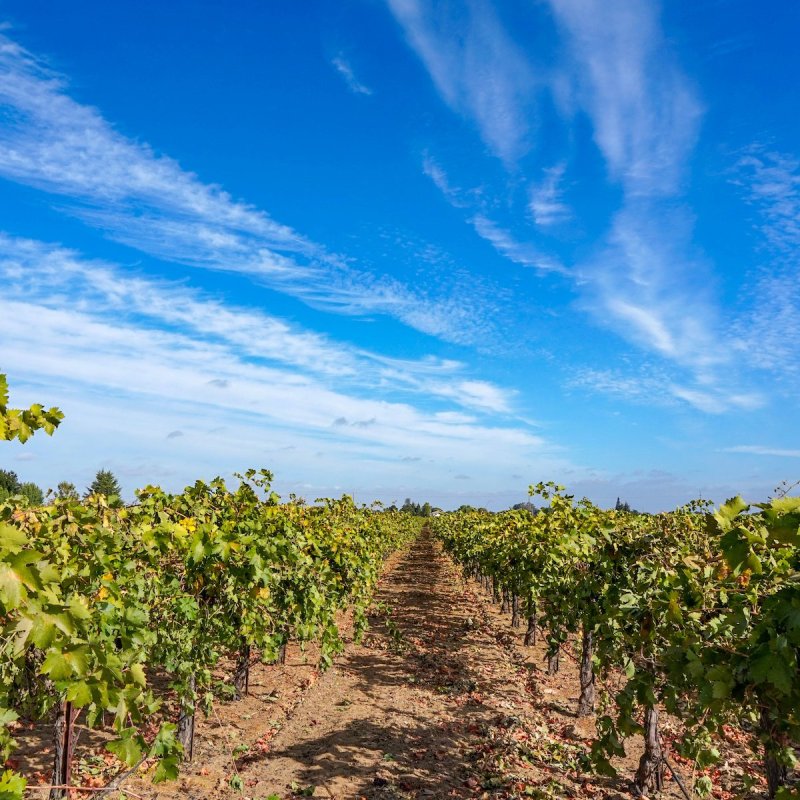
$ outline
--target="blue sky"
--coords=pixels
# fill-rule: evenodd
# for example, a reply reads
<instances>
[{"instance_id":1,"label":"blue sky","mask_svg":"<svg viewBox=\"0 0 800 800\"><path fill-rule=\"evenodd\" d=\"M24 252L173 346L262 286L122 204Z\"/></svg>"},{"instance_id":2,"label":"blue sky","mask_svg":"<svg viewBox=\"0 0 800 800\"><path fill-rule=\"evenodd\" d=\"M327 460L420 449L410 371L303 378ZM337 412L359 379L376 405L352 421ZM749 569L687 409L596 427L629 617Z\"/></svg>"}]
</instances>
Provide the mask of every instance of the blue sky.
<instances>
[{"instance_id":1,"label":"blue sky","mask_svg":"<svg viewBox=\"0 0 800 800\"><path fill-rule=\"evenodd\" d=\"M5 448L2 464L47 487L65 478L84 487L101 465L116 471L126 491L153 481L175 490L195 479L262 465L275 471L278 491L312 497L349 492L361 501L427 499L450 508L466 501L501 508L525 498L528 484L552 478L604 505L620 496L636 507L657 511L699 495L720 500L735 492L760 500L781 481L800 478L800 435L796 425L800 379L800 119L796 110L798 5L715 0L659 4L642 0L239 2L101 3L5 0L0 6L0 370L9 373L13 403L58 403L67 418L55 436Z\"/></svg>"}]
</instances>

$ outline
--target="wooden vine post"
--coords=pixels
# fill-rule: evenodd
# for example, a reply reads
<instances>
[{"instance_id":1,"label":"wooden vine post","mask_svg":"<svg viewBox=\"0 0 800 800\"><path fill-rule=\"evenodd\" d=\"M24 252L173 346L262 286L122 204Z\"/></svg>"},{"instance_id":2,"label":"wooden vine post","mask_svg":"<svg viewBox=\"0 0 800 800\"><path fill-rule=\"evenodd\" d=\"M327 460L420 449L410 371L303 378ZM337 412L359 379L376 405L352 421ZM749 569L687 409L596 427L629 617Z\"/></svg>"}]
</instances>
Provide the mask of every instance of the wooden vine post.
<instances>
[{"instance_id":1,"label":"wooden vine post","mask_svg":"<svg viewBox=\"0 0 800 800\"><path fill-rule=\"evenodd\" d=\"M49 800L60 800L64 797L71 780L74 742L74 726L77 715L71 702L64 702L59 705L56 716L54 728L54 764L52 780L53 787L49 794Z\"/></svg>"}]
</instances>

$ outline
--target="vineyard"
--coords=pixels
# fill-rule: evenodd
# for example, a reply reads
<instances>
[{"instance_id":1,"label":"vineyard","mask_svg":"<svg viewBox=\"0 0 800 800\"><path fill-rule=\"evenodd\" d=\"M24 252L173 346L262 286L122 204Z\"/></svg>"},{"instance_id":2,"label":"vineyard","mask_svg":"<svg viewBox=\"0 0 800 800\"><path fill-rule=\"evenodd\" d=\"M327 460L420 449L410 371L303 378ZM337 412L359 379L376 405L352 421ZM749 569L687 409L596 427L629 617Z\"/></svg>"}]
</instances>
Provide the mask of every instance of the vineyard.
<instances>
[{"instance_id":1,"label":"vineyard","mask_svg":"<svg viewBox=\"0 0 800 800\"><path fill-rule=\"evenodd\" d=\"M417 527L413 520L396 513L359 509L347 498L317 506L282 504L269 492L269 473L249 471L233 491L223 481L199 482L177 496L149 487L139 492L137 505L128 507L97 495L84 503L63 500L42 508L25 508L10 500L0 508L0 612L4 618L1 709L3 759L9 758L15 745L9 729L21 714L28 718L54 717L56 747L51 797L62 797L70 780L70 765L76 718L84 714L88 726L102 725L110 712L115 736L107 748L130 766L155 759L154 781L176 777L180 761L192 758L195 711L211 705L211 671L222 656L233 655L236 666L229 680L235 694L246 693L251 660L277 661L289 640L319 642L321 667L327 666L342 646L336 619L337 611L351 607L360 633L383 558L410 537ZM144 737L144 727L162 704L148 683L151 675L165 673L181 708L178 719L164 721L150 741ZM0 780L0 798L22 797L26 781L9 769Z\"/></svg>"},{"instance_id":2,"label":"vineyard","mask_svg":"<svg viewBox=\"0 0 800 800\"><path fill-rule=\"evenodd\" d=\"M710 514L695 506L656 516L601 511L586 501L577 503L558 486L539 484L534 492L549 502L548 513L452 514L435 521L434 529L466 574L485 583L512 612L514 625L526 624L525 640L532 642L540 626L546 631L550 672L558 670L560 649L572 636L581 638L579 717L597 713L597 735L590 752L595 771L614 774L611 757L624 755L625 738L641 733L645 744L633 785L638 793L650 795L662 789L666 764L659 729L660 708L679 719L686 733L678 744L680 753L702 768L719 759L718 740L726 725L743 726L754 733L753 744L761 750L769 795L788 797L787 772L795 763L800 727L800 498L780 497L752 508L737 497ZM612 674L624 678L614 693L598 691ZM712 790L711 778L703 775L692 788L703 795Z\"/></svg>"},{"instance_id":3,"label":"vineyard","mask_svg":"<svg viewBox=\"0 0 800 800\"><path fill-rule=\"evenodd\" d=\"M302 757L286 768L292 794L314 794L293 779L320 775L331 766L309 768L311 753L339 753L347 711L356 734L328 780L370 776L367 784L343 784L342 796L413 797L619 796L584 783L590 778L631 781L634 795L651 797L676 785L683 796L735 797L717 784L715 768L732 738L750 751L737 796L797 797L795 769L800 738L800 499L784 493L753 507L737 497L714 510L699 503L658 515L602 510L550 483L530 488L541 508L494 513L469 509L425 518L389 509L357 507L351 499L283 502L271 489L271 473L249 469L232 488L221 479L197 482L176 495L148 485L129 506L115 496L64 497L38 506L18 494L0 503L0 752L7 766L0 779L0 800L14 800L44 789L51 799L117 790L126 776L146 773L155 784L175 779L192 764L198 716L247 696L254 665L281 665L288 646L312 646L320 675L344 652L342 672L311 706L329 729L323 744L311 748L306 738L317 717L295 732ZM558 741L546 715L533 727L499 709L541 709L525 649L547 658L540 682L575 669L579 697L561 697L575 717L594 726L583 746ZM75 751L78 726L109 732L103 744L120 766L118 779L105 786L75 786ZM44 785L29 785L25 765L13 756L21 726L50 727L52 773ZM0 438L25 440L38 429L52 434L62 418L58 409L10 410L4 380L0 384ZM261 784L272 798L283 796L266 760L245 784L238 771L225 785L234 795ZM510 619L508 642L481 604L486 593ZM513 768L560 773L559 781L519 777ZM637 765L629 777L618 774L636 739ZM406 553L378 592L387 557ZM504 755L477 777L477 770L502 744ZM403 761L406 773L385 772L387 760ZM286 762L292 726L274 764ZM347 647L342 622L345 612L352 622ZM363 644L370 614L376 633ZM389 737L379 762L372 750Z\"/></svg>"}]
</instances>

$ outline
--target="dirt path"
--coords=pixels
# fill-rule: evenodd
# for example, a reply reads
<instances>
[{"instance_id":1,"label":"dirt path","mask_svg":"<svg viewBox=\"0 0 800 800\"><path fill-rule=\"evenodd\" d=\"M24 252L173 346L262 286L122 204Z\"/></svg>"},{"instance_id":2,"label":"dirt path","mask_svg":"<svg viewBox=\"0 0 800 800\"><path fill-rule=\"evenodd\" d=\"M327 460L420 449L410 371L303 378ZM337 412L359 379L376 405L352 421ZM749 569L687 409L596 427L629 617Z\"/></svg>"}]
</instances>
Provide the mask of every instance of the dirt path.
<instances>
[{"instance_id":1,"label":"dirt path","mask_svg":"<svg viewBox=\"0 0 800 800\"><path fill-rule=\"evenodd\" d=\"M578 725L573 713L578 683L566 673L549 679L523 657L543 658L541 647L519 653L516 642L522 636L492 609L475 584L466 584L435 542L424 537L403 557L378 589L377 604L391 611L372 617L370 630L361 646L353 646L335 667L312 687L289 722L272 741L269 750L240 766L245 795L256 798L315 792L314 796L334 798L410 798L479 797L490 791L498 796L618 796L626 781L589 785L577 776L592 724Z\"/></svg>"},{"instance_id":2,"label":"dirt path","mask_svg":"<svg viewBox=\"0 0 800 800\"><path fill-rule=\"evenodd\" d=\"M423 540L398 563L378 592L377 602L390 608L389 620L376 616L362 646L356 647L311 691L290 723L274 741L272 750L260 763L251 765L248 777L254 778L253 796L283 793L292 786L315 786L319 795L339 798L408 796L421 797L472 796L475 787L473 754L484 729L493 724L498 704L510 711L528 702L516 681L497 682L494 689L496 704L487 705L479 687L487 670L502 670L506 658L492 638L478 632L471 617L473 604L453 579L453 568L430 540Z\"/></svg>"}]
</instances>

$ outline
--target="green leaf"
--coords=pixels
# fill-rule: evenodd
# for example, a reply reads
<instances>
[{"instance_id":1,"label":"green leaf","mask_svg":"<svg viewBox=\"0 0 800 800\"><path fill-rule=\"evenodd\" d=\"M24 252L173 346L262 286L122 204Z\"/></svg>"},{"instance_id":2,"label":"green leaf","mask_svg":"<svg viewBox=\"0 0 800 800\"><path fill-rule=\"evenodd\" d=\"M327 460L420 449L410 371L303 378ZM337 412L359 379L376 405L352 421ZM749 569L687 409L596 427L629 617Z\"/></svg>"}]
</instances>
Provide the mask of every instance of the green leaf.
<instances>
[{"instance_id":1,"label":"green leaf","mask_svg":"<svg viewBox=\"0 0 800 800\"><path fill-rule=\"evenodd\" d=\"M82 680L69 685L66 691L66 699L78 707L82 707L90 704L93 700L91 688Z\"/></svg>"},{"instance_id":2,"label":"green leaf","mask_svg":"<svg viewBox=\"0 0 800 800\"><path fill-rule=\"evenodd\" d=\"M140 745L134 736L130 735L107 743L106 748L129 766L136 764L141 758L143 753Z\"/></svg>"},{"instance_id":3,"label":"green leaf","mask_svg":"<svg viewBox=\"0 0 800 800\"><path fill-rule=\"evenodd\" d=\"M769 505L761 505L762 508L773 508L778 514L800 513L800 497L790 496L785 496L780 498L776 498L770 501Z\"/></svg>"},{"instance_id":4,"label":"green leaf","mask_svg":"<svg viewBox=\"0 0 800 800\"><path fill-rule=\"evenodd\" d=\"M85 677L88 671L87 654L86 648L82 646L73 649L64 651L52 650L48 653L40 670L41 674L48 675L51 679L56 681L69 679L74 676L80 678Z\"/></svg>"},{"instance_id":5,"label":"green leaf","mask_svg":"<svg viewBox=\"0 0 800 800\"><path fill-rule=\"evenodd\" d=\"M774 513L772 509L768 509L763 512L767 525L767 531L770 538L779 544L791 545L796 546L800 545L800 512L784 513ZM784 500L788 499L795 500L799 498L783 498Z\"/></svg>"},{"instance_id":6,"label":"green leaf","mask_svg":"<svg viewBox=\"0 0 800 800\"><path fill-rule=\"evenodd\" d=\"M793 680L795 679L795 670L779 654L769 652L752 661L750 669L751 676L756 684L769 683L787 696L791 694Z\"/></svg>"},{"instance_id":7,"label":"green leaf","mask_svg":"<svg viewBox=\"0 0 800 800\"><path fill-rule=\"evenodd\" d=\"M159 783L168 780L173 780L177 778L179 773L179 766L180 762L178 756L168 756L160 760L153 775L153 783Z\"/></svg>"},{"instance_id":8,"label":"green leaf","mask_svg":"<svg viewBox=\"0 0 800 800\"><path fill-rule=\"evenodd\" d=\"M6 523L0 523L0 548L13 552L17 552L27 544L28 539L26 534L21 530Z\"/></svg>"},{"instance_id":9,"label":"green leaf","mask_svg":"<svg viewBox=\"0 0 800 800\"><path fill-rule=\"evenodd\" d=\"M672 622L679 623L683 621L683 616L679 602L677 592L671 592L667 612L667 618Z\"/></svg>"},{"instance_id":10,"label":"green leaf","mask_svg":"<svg viewBox=\"0 0 800 800\"><path fill-rule=\"evenodd\" d=\"M0 709L0 726L4 727L13 722L17 720L19 717L17 713L11 709L5 708Z\"/></svg>"},{"instance_id":11,"label":"green leaf","mask_svg":"<svg viewBox=\"0 0 800 800\"><path fill-rule=\"evenodd\" d=\"M745 561L745 568L751 570L752 574L758 575L762 574L763 570L761 561L754 553L750 553Z\"/></svg>"},{"instance_id":12,"label":"green leaf","mask_svg":"<svg viewBox=\"0 0 800 800\"><path fill-rule=\"evenodd\" d=\"M41 554L31 551L24 551L8 555L0 563L0 600L8 610L18 607L28 595L28 590L38 590L42 588L41 580L35 568L31 568L31 564L39 558Z\"/></svg>"},{"instance_id":13,"label":"green leaf","mask_svg":"<svg viewBox=\"0 0 800 800\"><path fill-rule=\"evenodd\" d=\"M5 770L0 778L0 800L23 800L25 789L27 785L26 779L11 770Z\"/></svg>"},{"instance_id":14,"label":"green leaf","mask_svg":"<svg viewBox=\"0 0 800 800\"><path fill-rule=\"evenodd\" d=\"M718 510L714 516L722 519L725 523L729 523L739 514L749 508L749 504L745 502L741 496L738 495L726 501Z\"/></svg>"},{"instance_id":15,"label":"green leaf","mask_svg":"<svg viewBox=\"0 0 800 800\"><path fill-rule=\"evenodd\" d=\"M170 755L178 753L180 750L177 740L176 735L177 726L173 723L163 723L161 726L151 747L149 755L161 758Z\"/></svg>"},{"instance_id":16,"label":"green leaf","mask_svg":"<svg viewBox=\"0 0 800 800\"><path fill-rule=\"evenodd\" d=\"M53 642L55 638L57 629L48 615L43 614L32 619L27 639L28 642L43 650L47 649Z\"/></svg>"},{"instance_id":17,"label":"green leaf","mask_svg":"<svg viewBox=\"0 0 800 800\"><path fill-rule=\"evenodd\" d=\"M712 697L715 699L723 699L729 696L730 692L729 684L718 681L712 682Z\"/></svg>"},{"instance_id":18,"label":"green leaf","mask_svg":"<svg viewBox=\"0 0 800 800\"><path fill-rule=\"evenodd\" d=\"M79 595L73 595L69 601L69 608L70 612L75 619L82 620L86 620L91 619L92 615L88 607L88 603L86 599Z\"/></svg>"},{"instance_id":19,"label":"green leaf","mask_svg":"<svg viewBox=\"0 0 800 800\"><path fill-rule=\"evenodd\" d=\"M709 795L713 788L713 784L709 776L700 776L695 783L694 790L701 797L705 797Z\"/></svg>"},{"instance_id":20,"label":"green leaf","mask_svg":"<svg viewBox=\"0 0 800 800\"><path fill-rule=\"evenodd\" d=\"M147 684L146 678L143 666L142 664L137 663L130 666L130 674L135 684L145 688Z\"/></svg>"}]
</instances>

